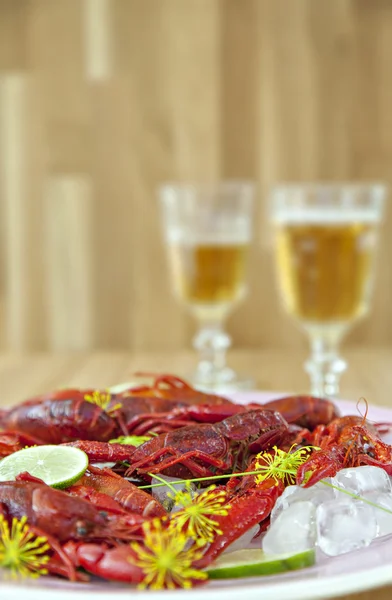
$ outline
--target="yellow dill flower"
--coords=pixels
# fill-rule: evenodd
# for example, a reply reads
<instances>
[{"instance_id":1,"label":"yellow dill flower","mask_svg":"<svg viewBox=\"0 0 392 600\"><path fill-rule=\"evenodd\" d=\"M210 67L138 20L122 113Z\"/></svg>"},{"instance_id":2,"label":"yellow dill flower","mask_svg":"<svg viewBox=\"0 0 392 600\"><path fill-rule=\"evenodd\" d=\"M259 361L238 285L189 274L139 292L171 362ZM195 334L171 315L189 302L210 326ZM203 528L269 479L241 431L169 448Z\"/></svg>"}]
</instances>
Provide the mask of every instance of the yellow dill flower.
<instances>
[{"instance_id":1,"label":"yellow dill flower","mask_svg":"<svg viewBox=\"0 0 392 600\"><path fill-rule=\"evenodd\" d=\"M207 580L207 574L199 570L192 568L192 563L201 558L203 553L195 546L186 549L189 539L181 532L174 532L162 527L162 523L158 518L143 524L145 536L143 545L132 541L131 546L137 555L135 563L144 572L144 580L137 588L142 589L150 588L154 590L183 588L188 589L192 586L194 580Z\"/></svg>"},{"instance_id":2,"label":"yellow dill flower","mask_svg":"<svg viewBox=\"0 0 392 600\"><path fill-rule=\"evenodd\" d=\"M255 465L256 469L263 472L255 476L255 483L258 484L269 478L273 479L277 482L280 480L288 484L294 484L298 468L302 464L309 458L309 453L314 449L319 449L311 446L302 447L294 452L290 452L294 446L287 452L283 451L275 446L273 448L274 454L272 455L268 452L262 452L257 455Z\"/></svg>"},{"instance_id":3,"label":"yellow dill flower","mask_svg":"<svg viewBox=\"0 0 392 600\"><path fill-rule=\"evenodd\" d=\"M93 404L95 404L105 411L109 414L114 412L122 407L122 403L118 403L112 407L108 409L111 399L111 395L109 391L102 392L104 391L95 390L91 395L87 393L84 397L84 400Z\"/></svg>"},{"instance_id":4,"label":"yellow dill flower","mask_svg":"<svg viewBox=\"0 0 392 600\"><path fill-rule=\"evenodd\" d=\"M35 578L48 573L44 566L49 560L49 556L45 554L50 548L46 538L34 535L30 530L26 522L28 518L24 516L19 520L13 517L11 531L3 515L0 515L0 566L10 570L13 578L20 576L25 577L29 576Z\"/></svg>"},{"instance_id":5,"label":"yellow dill flower","mask_svg":"<svg viewBox=\"0 0 392 600\"><path fill-rule=\"evenodd\" d=\"M225 490L215 491L216 486L212 486L194 498L192 498L190 491L178 491L173 498L176 506L182 506L181 509L173 514L170 521L169 529L183 532L187 536L192 538L200 545L207 543L212 542L216 534L222 534L218 522L209 517L215 515L226 516L231 505L227 504L227 494Z\"/></svg>"}]
</instances>

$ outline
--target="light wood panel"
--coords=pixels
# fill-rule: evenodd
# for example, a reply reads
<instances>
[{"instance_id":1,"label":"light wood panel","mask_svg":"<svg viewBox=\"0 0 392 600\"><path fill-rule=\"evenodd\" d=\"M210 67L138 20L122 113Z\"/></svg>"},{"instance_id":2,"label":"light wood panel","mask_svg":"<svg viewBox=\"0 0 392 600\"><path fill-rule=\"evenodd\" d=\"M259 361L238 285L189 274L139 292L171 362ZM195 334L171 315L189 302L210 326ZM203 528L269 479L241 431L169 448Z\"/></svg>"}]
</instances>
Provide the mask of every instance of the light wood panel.
<instances>
[{"instance_id":1,"label":"light wood panel","mask_svg":"<svg viewBox=\"0 0 392 600\"><path fill-rule=\"evenodd\" d=\"M5 302L7 347L17 349L116 347L149 350L177 349L189 345L194 323L175 302L170 292L155 190L164 180L204 180L224 178L253 178L258 184L256 235L250 263L250 294L228 323L236 345L304 347L304 338L279 308L274 281L266 203L269 187L278 180L341 179L381 179L391 181L392 143L392 3L388 0L296 0L31 0L0 0L0 87L1 91L0 144L1 283ZM389 210L385 223L373 315L351 333L350 342L392 343L392 313L389 308L392 289L390 264L392 216ZM88 181L88 201L80 194L45 193L53 181ZM50 221L57 224L48 237L45 227ZM48 309L48 299L62 298ZM75 261L75 274L68 266Z\"/></svg>"},{"instance_id":2,"label":"light wood panel","mask_svg":"<svg viewBox=\"0 0 392 600\"><path fill-rule=\"evenodd\" d=\"M54 176L47 182L44 207L45 220L44 235L44 261L47 274L46 281L47 286L44 294L49 336L48 344L55 352L68 349L79 350L94 344L93 324L94 320L94 299L92 283L93 266L92 247L92 184L88 177L69 176ZM62 235L65 228L68 236Z\"/></svg>"}]
</instances>

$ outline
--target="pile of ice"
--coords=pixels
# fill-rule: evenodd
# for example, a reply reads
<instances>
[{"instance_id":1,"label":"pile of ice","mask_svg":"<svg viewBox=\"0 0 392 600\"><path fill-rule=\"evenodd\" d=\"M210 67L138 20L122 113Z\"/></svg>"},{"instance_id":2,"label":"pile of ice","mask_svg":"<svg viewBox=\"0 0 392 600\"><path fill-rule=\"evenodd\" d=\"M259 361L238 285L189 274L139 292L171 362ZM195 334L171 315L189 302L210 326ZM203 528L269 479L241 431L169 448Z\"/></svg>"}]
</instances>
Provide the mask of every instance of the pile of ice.
<instances>
[{"instance_id":1,"label":"pile of ice","mask_svg":"<svg viewBox=\"0 0 392 600\"><path fill-rule=\"evenodd\" d=\"M277 501L271 514L271 523L262 541L263 550L269 554L294 553L317 547L326 555L333 556L346 553L369 545L375 538L387 535L392 533L392 490L391 479L385 471L377 467L369 466L343 469L333 478L327 478L308 489L293 485L288 487ZM387 511L377 507L384 507Z\"/></svg>"}]
</instances>

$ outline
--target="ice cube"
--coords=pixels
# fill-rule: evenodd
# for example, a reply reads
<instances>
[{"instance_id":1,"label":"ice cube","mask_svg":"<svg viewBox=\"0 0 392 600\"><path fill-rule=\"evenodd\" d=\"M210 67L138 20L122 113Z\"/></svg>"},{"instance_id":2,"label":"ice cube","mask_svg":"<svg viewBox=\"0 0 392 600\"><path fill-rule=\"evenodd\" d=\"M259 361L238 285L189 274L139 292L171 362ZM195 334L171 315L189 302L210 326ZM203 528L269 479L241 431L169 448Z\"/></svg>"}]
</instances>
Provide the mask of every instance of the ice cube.
<instances>
[{"instance_id":1,"label":"ice cube","mask_svg":"<svg viewBox=\"0 0 392 600\"><path fill-rule=\"evenodd\" d=\"M281 496L277 500L271 512L271 522L275 521L275 520L283 510L285 510L294 503L304 501L310 501L316 506L328 500L332 500L335 496L334 489L319 481L317 484L308 488L304 488L296 485L287 486ZM335 484L334 479L332 478L325 478L324 481L328 484Z\"/></svg>"},{"instance_id":2,"label":"ice cube","mask_svg":"<svg viewBox=\"0 0 392 600\"><path fill-rule=\"evenodd\" d=\"M254 536L258 533L259 529L259 523L248 530L241 536L230 545L226 549L222 554L228 553L239 550L244 549L249 547ZM259 542L260 544L260 539Z\"/></svg>"},{"instance_id":3,"label":"ice cube","mask_svg":"<svg viewBox=\"0 0 392 600\"><path fill-rule=\"evenodd\" d=\"M335 477L336 485L340 486L344 489L357 495L362 496L369 492L392 493L392 486L391 481L387 473L382 468L371 466L363 466L359 467L342 469ZM341 500L342 493L336 490L336 497Z\"/></svg>"},{"instance_id":4,"label":"ice cube","mask_svg":"<svg viewBox=\"0 0 392 600\"><path fill-rule=\"evenodd\" d=\"M193 498L197 493L196 488L193 483L188 484L177 478L160 475L160 479L163 479L171 485L171 487L162 485L158 487L152 488L152 495L157 500L166 508L166 510L175 512L181 508L180 506L174 507L174 501L172 497L175 493L172 488L173 488L177 491L189 490ZM161 484L161 481L153 477L151 483L154 484ZM178 481L182 481L182 483L177 483Z\"/></svg>"},{"instance_id":5,"label":"ice cube","mask_svg":"<svg viewBox=\"0 0 392 600\"><path fill-rule=\"evenodd\" d=\"M349 552L369 545L377 535L378 529L374 510L371 506L359 500L341 501L336 499L324 503L318 506L316 514L317 528L317 543L321 550L328 556L335 556Z\"/></svg>"},{"instance_id":6,"label":"ice cube","mask_svg":"<svg viewBox=\"0 0 392 600\"><path fill-rule=\"evenodd\" d=\"M290 505L281 512L271 524L262 541L262 547L265 552L269 554L296 553L315 547L316 537L316 531L315 520L316 508L312 502L308 501L298 501Z\"/></svg>"},{"instance_id":7,"label":"ice cube","mask_svg":"<svg viewBox=\"0 0 392 600\"><path fill-rule=\"evenodd\" d=\"M385 508L391 512L386 511L381 508L373 507L374 509L375 516L378 526L378 537L387 535L392 534L392 494L374 492L366 494L366 499L369 500L375 504Z\"/></svg>"}]
</instances>

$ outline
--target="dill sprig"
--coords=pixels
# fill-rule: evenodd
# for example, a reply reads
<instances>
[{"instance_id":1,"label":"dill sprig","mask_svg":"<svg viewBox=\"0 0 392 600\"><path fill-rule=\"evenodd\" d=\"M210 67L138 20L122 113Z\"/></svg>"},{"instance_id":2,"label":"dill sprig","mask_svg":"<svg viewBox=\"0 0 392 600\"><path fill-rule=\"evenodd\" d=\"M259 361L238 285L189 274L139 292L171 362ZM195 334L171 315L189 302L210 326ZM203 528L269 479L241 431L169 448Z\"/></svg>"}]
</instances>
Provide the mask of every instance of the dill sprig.
<instances>
[{"instance_id":1,"label":"dill sprig","mask_svg":"<svg viewBox=\"0 0 392 600\"><path fill-rule=\"evenodd\" d=\"M219 526L219 522L210 517L219 516L226 516L231 508L227 501L227 492L224 490L216 490L216 486L212 486L195 497L192 497L190 490L181 490L175 493L175 495L167 494L174 500L175 506L181 506L179 510L172 514L169 525L169 530L183 532L189 537L195 540L198 545L202 545L212 542L215 536L223 533Z\"/></svg>"},{"instance_id":2,"label":"dill sprig","mask_svg":"<svg viewBox=\"0 0 392 600\"><path fill-rule=\"evenodd\" d=\"M12 522L11 529L3 515L0 515L0 566L9 570L12 578L17 578L18 576L35 578L48 573L45 567L49 560L49 555L46 554L50 547L45 537L41 536L37 536L32 532L27 524L27 517L23 516L20 520L13 518Z\"/></svg>"},{"instance_id":3,"label":"dill sprig","mask_svg":"<svg viewBox=\"0 0 392 600\"><path fill-rule=\"evenodd\" d=\"M148 588L154 590L183 588L188 589L192 587L194 581L207 579L206 573L192 567L193 563L201 558L203 553L198 546L194 544L189 547L189 539L182 531L172 531L164 527L158 518L142 525L145 536L142 543L132 542L131 546L137 557L131 560L143 571L144 577L138 589L144 589Z\"/></svg>"},{"instance_id":4,"label":"dill sprig","mask_svg":"<svg viewBox=\"0 0 392 600\"><path fill-rule=\"evenodd\" d=\"M88 402L96 405L106 412L110 415L113 414L123 406L120 402L114 405L115 406L108 408L112 398L112 396L109 390L104 391L96 390L91 394L86 394L83 399Z\"/></svg>"},{"instance_id":5,"label":"dill sprig","mask_svg":"<svg viewBox=\"0 0 392 600\"><path fill-rule=\"evenodd\" d=\"M261 483L267 479L274 479L277 483L279 480L290 485L295 484L295 479L298 469L309 457L311 451L318 448L311 446L302 447L293 452L294 444L287 453L276 446L273 447L273 455L269 452L262 452L257 455L255 465L259 472L255 477L255 484Z\"/></svg>"}]
</instances>

